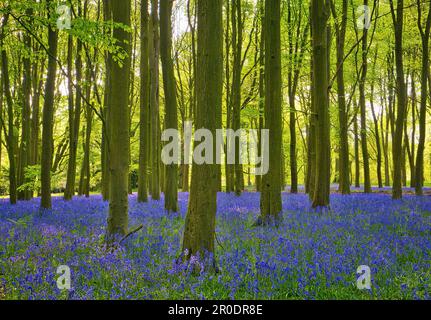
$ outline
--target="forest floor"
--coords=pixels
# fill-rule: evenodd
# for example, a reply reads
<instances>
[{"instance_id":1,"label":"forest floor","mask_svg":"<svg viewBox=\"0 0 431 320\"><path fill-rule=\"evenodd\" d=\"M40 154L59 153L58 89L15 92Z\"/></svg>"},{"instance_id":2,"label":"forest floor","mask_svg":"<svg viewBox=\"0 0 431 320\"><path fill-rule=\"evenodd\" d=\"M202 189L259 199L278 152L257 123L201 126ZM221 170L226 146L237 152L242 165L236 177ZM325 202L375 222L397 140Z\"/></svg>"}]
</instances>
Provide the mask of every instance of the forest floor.
<instances>
[{"instance_id":1,"label":"forest floor","mask_svg":"<svg viewBox=\"0 0 431 320\"><path fill-rule=\"evenodd\" d=\"M122 247L115 252L107 253L102 248L108 205L98 195L66 202L59 197L53 198L53 212L39 213L39 198L10 207L7 200L0 200L0 299L431 299L431 197L418 197L407 195L401 200L393 201L389 195L383 193L365 194L355 193L349 196L331 195L331 211L312 211L306 194L293 195L283 192L283 223L277 227L251 227L259 213L259 194L248 192L241 196L219 193L218 200L216 259L220 270L217 274L204 270L199 274L191 273L192 267L174 263L179 255L188 198L188 193L179 193L179 214L167 214L163 208L163 200L139 204L135 195L130 196L130 227L143 223L144 228L127 239ZM57 289L57 267L65 264L71 268L71 291ZM357 268L362 265L370 266L372 283L369 290L357 289Z\"/></svg>"}]
</instances>

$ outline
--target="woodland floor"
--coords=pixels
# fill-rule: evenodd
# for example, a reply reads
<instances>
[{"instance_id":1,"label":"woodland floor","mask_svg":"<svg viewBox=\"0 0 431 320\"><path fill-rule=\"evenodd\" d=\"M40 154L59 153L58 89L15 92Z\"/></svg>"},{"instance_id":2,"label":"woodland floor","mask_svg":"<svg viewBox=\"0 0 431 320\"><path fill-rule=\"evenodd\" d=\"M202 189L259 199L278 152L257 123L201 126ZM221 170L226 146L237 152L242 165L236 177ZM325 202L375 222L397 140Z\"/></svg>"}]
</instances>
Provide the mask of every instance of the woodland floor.
<instances>
[{"instance_id":1,"label":"woodland floor","mask_svg":"<svg viewBox=\"0 0 431 320\"><path fill-rule=\"evenodd\" d=\"M130 227L143 223L144 228L126 240L123 247L112 253L106 253L102 248L108 204L99 197L78 198L66 203L59 197L53 198L53 211L39 214L39 198L10 207L6 199L0 200L0 299L410 299L431 299L431 197L406 195L402 200L394 201L385 193L362 194L354 192L351 196L331 195L331 210L323 212L311 211L307 195L283 193L283 223L278 227L253 228L252 225L259 213L259 194L250 192L238 197L220 192L218 201L216 258L220 271L216 274L203 270L198 276L190 271L195 268L174 263L179 254L188 197L187 193L179 193L180 213L168 215L163 209L163 200L138 205L135 195L130 196ZM59 265L68 265L72 272L72 291L60 291L56 284L56 270ZM361 265L367 265L371 268L372 286L370 290L358 290L356 269Z\"/></svg>"}]
</instances>

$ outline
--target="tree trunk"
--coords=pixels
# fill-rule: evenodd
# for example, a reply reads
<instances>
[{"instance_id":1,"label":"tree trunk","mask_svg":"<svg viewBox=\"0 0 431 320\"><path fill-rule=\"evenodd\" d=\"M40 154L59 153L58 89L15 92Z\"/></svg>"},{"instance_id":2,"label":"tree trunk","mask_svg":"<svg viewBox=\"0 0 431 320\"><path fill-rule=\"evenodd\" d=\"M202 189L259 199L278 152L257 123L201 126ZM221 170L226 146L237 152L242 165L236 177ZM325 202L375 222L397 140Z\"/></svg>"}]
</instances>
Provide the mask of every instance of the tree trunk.
<instances>
[{"instance_id":1,"label":"tree trunk","mask_svg":"<svg viewBox=\"0 0 431 320\"><path fill-rule=\"evenodd\" d=\"M393 0L390 0L391 11L395 32L395 52L397 88L397 114L395 128L395 133L393 141L393 171L394 171L392 195L393 199L398 199L402 198L402 159L400 156L403 150L403 134L406 105L406 86L404 77L403 58L403 26L404 0L398 0L397 3L396 14L393 3Z\"/></svg>"},{"instance_id":2,"label":"tree trunk","mask_svg":"<svg viewBox=\"0 0 431 320\"><path fill-rule=\"evenodd\" d=\"M109 162L110 158L109 147L110 140L109 139L110 133L109 120L110 116L111 94L111 74L112 74L111 70L113 63L113 55L109 52L105 52L105 80L104 87L105 85L103 116L104 120L102 126L102 147L101 153L102 175L102 196L105 201L109 200L110 181ZM108 0L104 0L103 7L104 21L108 24L112 19L112 14L111 1ZM106 28L105 33L109 34L112 30L112 26L110 25Z\"/></svg>"},{"instance_id":3,"label":"tree trunk","mask_svg":"<svg viewBox=\"0 0 431 320\"><path fill-rule=\"evenodd\" d=\"M257 150L259 159L262 155L262 148L261 131L264 127L265 93L265 75L264 71L265 55L265 46L264 15L264 0L260 0L259 5L262 24L259 45L259 100L258 135L258 150ZM262 175L256 175L256 191L259 192L261 191L262 181Z\"/></svg>"},{"instance_id":4,"label":"tree trunk","mask_svg":"<svg viewBox=\"0 0 431 320\"><path fill-rule=\"evenodd\" d=\"M341 23L341 25L336 25L337 60L337 84L338 104L339 128L340 132L339 137L339 190L340 194L350 194L350 170L348 131L348 118L346 104L346 97L344 75L345 42L348 14L348 0L343 0ZM336 14L334 1L332 1L333 14L336 19Z\"/></svg>"},{"instance_id":5,"label":"tree trunk","mask_svg":"<svg viewBox=\"0 0 431 320\"><path fill-rule=\"evenodd\" d=\"M149 135L149 42L148 35L149 29L148 0L141 0L141 27L140 31L141 35L141 50L140 73L141 77L140 98L140 118L139 161L138 188L138 202L148 202L147 176L148 170L147 162L149 157L148 153Z\"/></svg>"},{"instance_id":6,"label":"tree trunk","mask_svg":"<svg viewBox=\"0 0 431 320\"><path fill-rule=\"evenodd\" d=\"M151 184L151 195L153 200L160 200L160 163L159 158L160 144L159 125L160 121L159 116L159 42L158 9L158 0L151 0L152 2L151 8L152 44L150 58L150 75L151 79L150 84L150 110L151 120L150 124L151 128L151 148L150 152L152 173Z\"/></svg>"},{"instance_id":7,"label":"tree trunk","mask_svg":"<svg viewBox=\"0 0 431 320\"><path fill-rule=\"evenodd\" d=\"M426 134L426 115L427 109L428 87L427 81L430 76L429 50L429 42L431 26L431 1L429 4L428 13L425 30L423 28L421 22L422 11L421 8L421 4L419 0L417 0L418 12L418 27L420 31L422 40L422 57L421 80L421 94L419 118L419 140L416 157L415 176L415 191L416 195L423 195L424 171L424 154Z\"/></svg>"},{"instance_id":8,"label":"tree trunk","mask_svg":"<svg viewBox=\"0 0 431 320\"><path fill-rule=\"evenodd\" d=\"M165 130L170 129L178 130L177 104L176 89L176 84L173 61L171 53L172 51L172 27L171 18L173 1L169 0L167 1L161 1L160 6L160 51L163 73L163 79L165 99ZM171 164L165 164L165 208L169 213L170 211L177 212L178 210L178 166L176 161Z\"/></svg>"},{"instance_id":9,"label":"tree trunk","mask_svg":"<svg viewBox=\"0 0 431 320\"><path fill-rule=\"evenodd\" d=\"M296 118L296 108L295 104L296 96L302 65L305 49L308 39L309 25L307 22L302 34L301 33L303 14L301 5L300 9L296 33L296 40L294 43L293 34L293 28L289 28L289 54L291 58L289 65L290 65L288 77L288 81L289 109L290 107L289 118L290 144L290 161L291 183L291 193L296 194L298 191L298 172L297 157ZM292 20L292 5L290 4L288 8L288 23L290 24Z\"/></svg>"},{"instance_id":10,"label":"tree trunk","mask_svg":"<svg viewBox=\"0 0 431 320\"><path fill-rule=\"evenodd\" d=\"M2 47L1 54L2 75L3 89L4 94L6 98L8 121L8 128L7 145L6 143L9 161L9 200L12 205L16 204L17 200L17 188L16 165L16 159L14 125L14 120L13 103L10 88L9 68L8 61L7 53L5 48L3 45L3 40L5 36L4 29L8 21L9 15L5 15L3 18L2 31L0 37L0 42Z\"/></svg>"},{"instance_id":11,"label":"tree trunk","mask_svg":"<svg viewBox=\"0 0 431 320\"><path fill-rule=\"evenodd\" d=\"M195 118L196 128L204 128L210 131L215 136L217 117L217 112L221 112L222 94L223 47L222 6L222 0L198 0L197 5L198 31L198 47L196 77L197 108ZM193 164L191 190L188 210L185 223L184 237L182 249L187 260L192 255L203 254L207 252L214 252L215 230L217 199L217 165L212 158L212 164Z\"/></svg>"},{"instance_id":12,"label":"tree trunk","mask_svg":"<svg viewBox=\"0 0 431 320\"><path fill-rule=\"evenodd\" d=\"M372 96L373 96L373 91L372 89L371 99L370 101L373 119L374 122L375 132L376 148L377 156L376 160L377 164L377 169L378 187L381 188L383 187L382 172L381 168L382 166L382 156L380 139L379 126L379 122L377 116L375 112L374 104Z\"/></svg>"},{"instance_id":13,"label":"tree trunk","mask_svg":"<svg viewBox=\"0 0 431 320\"><path fill-rule=\"evenodd\" d=\"M30 58L27 56L23 58L24 73L23 82L23 99L22 122L22 127L20 151L20 163L18 171L18 185L28 182L25 178L25 171L31 160L30 158L31 154L30 149L31 111L30 98L31 100L31 63ZM32 191L28 190L24 190L18 193L18 200L29 200L32 196ZM24 39L24 43L28 50L31 50L31 39L29 34L25 32ZM32 10L28 9L26 13L29 17L32 16Z\"/></svg>"},{"instance_id":14,"label":"tree trunk","mask_svg":"<svg viewBox=\"0 0 431 320\"><path fill-rule=\"evenodd\" d=\"M110 156L109 166L110 170L110 197L107 236L106 240L109 246L119 237L126 235L128 228L128 184L129 162L129 114L128 110L129 100L129 88L131 60L130 35L126 30L116 27L113 32L113 36L118 42L117 44L126 54L121 66L117 63L113 64L111 70L111 79L112 83L111 92L111 106L109 121L110 131L110 148L109 152ZM112 11L113 21L127 26L131 26L130 17L131 5L130 0L112 1Z\"/></svg>"},{"instance_id":15,"label":"tree trunk","mask_svg":"<svg viewBox=\"0 0 431 320\"><path fill-rule=\"evenodd\" d=\"M232 38L233 60L232 98L232 128L235 132L241 128L241 84L242 62L243 23L241 4L241 0L232 0ZM239 196L241 194L243 185L243 170L240 161L240 137L235 139L235 164L233 165L234 185L235 194Z\"/></svg>"},{"instance_id":16,"label":"tree trunk","mask_svg":"<svg viewBox=\"0 0 431 320\"><path fill-rule=\"evenodd\" d=\"M328 61L328 24L327 26L329 7L327 1L321 0L312 0L311 16L313 35L312 39L313 53L313 91L315 107L316 127L315 135L316 151L316 159L315 186L312 205L313 208L329 206L330 178L330 129L328 87L329 74Z\"/></svg>"},{"instance_id":17,"label":"tree trunk","mask_svg":"<svg viewBox=\"0 0 431 320\"><path fill-rule=\"evenodd\" d=\"M72 82L73 82L71 69L70 67L69 82L69 95L71 96L69 110L69 142L70 140L69 149L69 157L66 187L64 195L64 200L71 200L75 193L76 168L77 166L76 162L79 137L81 113L81 99L82 91L81 87L82 73L82 43L78 38L77 43L77 48L75 66L76 64L76 85L75 106L73 105L72 86ZM72 42L71 36L68 41ZM81 11L80 6L78 11ZM72 56L72 51L70 53Z\"/></svg>"},{"instance_id":18,"label":"tree trunk","mask_svg":"<svg viewBox=\"0 0 431 320\"><path fill-rule=\"evenodd\" d=\"M365 89L365 86L367 78L368 65L367 61L368 57L368 29L363 27L362 48L362 70L359 82L359 94L360 116L360 129L361 145L363 162L364 180L364 193L371 193L370 167L369 164L368 141L367 134L367 125ZM368 6L368 0L364 0L364 6Z\"/></svg>"},{"instance_id":19,"label":"tree trunk","mask_svg":"<svg viewBox=\"0 0 431 320\"><path fill-rule=\"evenodd\" d=\"M83 164L82 163L83 171L83 179L82 194L89 198L90 192L90 184L91 174L90 159L90 155L91 147L90 149L93 117L93 111L90 106L86 105L85 110L85 116L86 122L85 135L83 138L84 151ZM90 102L91 92L91 79L90 60L87 67L86 76L86 100Z\"/></svg>"},{"instance_id":20,"label":"tree trunk","mask_svg":"<svg viewBox=\"0 0 431 320\"><path fill-rule=\"evenodd\" d=\"M58 34L51 26L48 26L48 42L49 52L47 77L45 85L45 90L43 110L42 129L43 127L42 138L41 169L41 208L46 209L52 209L51 194L51 172L53 156L53 133L54 111L54 98L57 66L56 55L57 57ZM47 6L51 6L52 0L47 0ZM51 17L50 9L48 9L48 15Z\"/></svg>"},{"instance_id":21,"label":"tree trunk","mask_svg":"<svg viewBox=\"0 0 431 320\"><path fill-rule=\"evenodd\" d=\"M281 217L282 204L281 201L281 180L282 132L282 114L281 105L282 101L281 80L281 70L280 17L280 0L265 1L265 16L264 20L265 44L265 129L269 130L271 142L268 146L264 145L263 148L268 148L269 154L269 170L262 178L260 206L261 214L260 223L265 224L278 221Z\"/></svg>"}]
</instances>

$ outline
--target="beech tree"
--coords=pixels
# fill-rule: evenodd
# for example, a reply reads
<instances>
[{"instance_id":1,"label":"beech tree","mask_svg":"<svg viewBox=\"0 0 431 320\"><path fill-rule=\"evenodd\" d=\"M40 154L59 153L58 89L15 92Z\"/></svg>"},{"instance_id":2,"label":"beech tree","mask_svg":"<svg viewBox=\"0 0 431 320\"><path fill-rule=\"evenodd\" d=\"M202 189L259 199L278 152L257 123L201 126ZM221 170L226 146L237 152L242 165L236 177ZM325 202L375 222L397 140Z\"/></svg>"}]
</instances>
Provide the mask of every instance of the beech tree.
<instances>
[{"instance_id":1,"label":"beech tree","mask_svg":"<svg viewBox=\"0 0 431 320\"><path fill-rule=\"evenodd\" d=\"M121 26L115 26L113 32L114 38L118 41L118 45L124 54L124 58L122 62L112 64L111 69L110 86L107 90L111 90L110 96L109 127L109 151L110 193L109 211L106 242L110 245L119 237L126 236L128 229L128 184L129 162L129 115L128 111L129 95L129 80L131 60L130 33ZM112 8L112 14L113 22L128 27L131 23L130 18L131 4L130 0L117 0L111 2Z\"/></svg>"},{"instance_id":2,"label":"beech tree","mask_svg":"<svg viewBox=\"0 0 431 320\"><path fill-rule=\"evenodd\" d=\"M269 130L271 142L269 145L264 145L263 148L269 148L269 172L262 177L261 196L260 204L261 216L257 224L267 224L273 222L277 222L281 217L281 159L282 130L281 117L281 56L280 33L280 0L265 1L265 16L264 20L265 44L265 123L264 128Z\"/></svg>"},{"instance_id":3,"label":"beech tree","mask_svg":"<svg viewBox=\"0 0 431 320\"><path fill-rule=\"evenodd\" d=\"M57 60L58 34L54 26L49 25L47 28L48 30L48 65L47 78L45 83L44 100L42 119L42 142L41 165L41 208L46 209L51 209L52 205L51 198L51 172L53 157L53 133L54 111L54 103L55 87L57 67ZM51 4L55 3L51 0L47 0L48 12L48 18L50 18L55 9Z\"/></svg>"},{"instance_id":4,"label":"beech tree","mask_svg":"<svg viewBox=\"0 0 431 320\"><path fill-rule=\"evenodd\" d=\"M330 10L329 1L325 0L312 0L311 11L313 59L313 92L314 114L316 126L315 131L315 136L310 138L315 140L316 151L315 160L315 172L314 191L312 204L313 208L329 206L330 182L330 130L328 86L329 79L328 54L329 56L328 43L328 26L327 26Z\"/></svg>"},{"instance_id":5,"label":"beech tree","mask_svg":"<svg viewBox=\"0 0 431 320\"><path fill-rule=\"evenodd\" d=\"M171 20L173 0L168 0L160 2L160 54L162 63L164 91L165 95L165 129L171 129L178 130L177 107L176 86L176 82L174 74L174 68L172 56L172 25ZM176 163L166 165L165 184L165 209L169 211L177 212L178 210L177 196L178 192L178 167Z\"/></svg>"},{"instance_id":6,"label":"beech tree","mask_svg":"<svg viewBox=\"0 0 431 320\"><path fill-rule=\"evenodd\" d=\"M223 44L222 0L197 0L197 65L200 67L196 69L196 95L197 100L195 120L195 127L208 129L215 137L217 117L217 112L221 112L222 90ZM182 249L184 253L187 249L186 260L192 255L214 252L215 232L216 205L218 182L217 165L213 157L211 164L206 163L193 165L191 181L189 205L186 217Z\"/></svg>"},{"instance_id":7,"label":"beech tree","mask_svg":"<svg viewBox=\"0 0 431 320\"><path fill-rule=\"evenodd\" d=\"M141 22L140 31L141 39L140 74L141 78L140 95L140 120L139 127L140 133L139 156L138 201L141 202L147 202L148 195L147 180L149 152L149 145L150 141L149 136L149 77L149 28L148 0L141 0Z\"/></svg>"}]
</instances>

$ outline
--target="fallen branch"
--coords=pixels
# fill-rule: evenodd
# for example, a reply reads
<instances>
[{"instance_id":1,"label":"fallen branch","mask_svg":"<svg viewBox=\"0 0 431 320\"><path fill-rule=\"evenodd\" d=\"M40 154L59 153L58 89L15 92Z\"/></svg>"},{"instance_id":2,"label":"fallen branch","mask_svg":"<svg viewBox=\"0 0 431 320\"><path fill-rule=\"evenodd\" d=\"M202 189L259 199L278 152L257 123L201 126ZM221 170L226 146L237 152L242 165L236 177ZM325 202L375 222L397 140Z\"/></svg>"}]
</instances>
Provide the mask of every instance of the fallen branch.
<instances>
[{"instance_id":1,"label":"fallen branch","mask_svg":"<svg viewBox=\"0 0 431 320\"><path fill-rule=\"evenodd\" d=\"M128 232L119 242L119 244L120 244L129 237L133 234L137 232L143 228L143 225L142 224Z\"/></svg>"}]
</instances>

